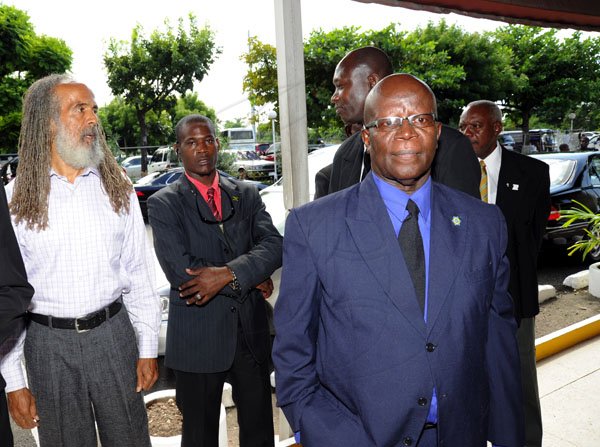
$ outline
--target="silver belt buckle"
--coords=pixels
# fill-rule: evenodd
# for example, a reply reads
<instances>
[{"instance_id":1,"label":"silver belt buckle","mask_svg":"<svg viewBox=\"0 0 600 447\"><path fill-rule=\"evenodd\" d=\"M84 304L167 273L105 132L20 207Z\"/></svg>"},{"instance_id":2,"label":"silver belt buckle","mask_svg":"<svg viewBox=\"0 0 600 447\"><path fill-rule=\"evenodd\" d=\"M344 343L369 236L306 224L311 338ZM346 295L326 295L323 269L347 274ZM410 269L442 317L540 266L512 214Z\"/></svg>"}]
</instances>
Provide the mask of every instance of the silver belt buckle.
<instances>
[{"instance_id":1,"label":"silver belt buckle","mask_svg":"<svg viewBox=\"0 0 600 447\"><path fill-rule=\"evenodd\" d=\"M80 329L79 326L79 318L82 318L80 317L79 317L75 319L75 329L77 333L84 333L89 331L89 329Z\"/></svg>"}]
</instances>

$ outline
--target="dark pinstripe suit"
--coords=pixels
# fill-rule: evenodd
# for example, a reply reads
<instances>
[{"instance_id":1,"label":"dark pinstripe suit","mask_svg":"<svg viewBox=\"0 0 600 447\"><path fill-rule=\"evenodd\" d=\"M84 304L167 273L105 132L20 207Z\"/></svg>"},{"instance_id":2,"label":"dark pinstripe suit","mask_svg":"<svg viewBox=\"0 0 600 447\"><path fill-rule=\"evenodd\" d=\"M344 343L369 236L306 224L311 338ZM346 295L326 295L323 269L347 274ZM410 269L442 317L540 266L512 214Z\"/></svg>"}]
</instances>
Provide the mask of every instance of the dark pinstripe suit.
<instances>
[{"instance_id":1,"label":"dark pinstripe suit","mask_svg":"<svg viewBox=\"0 0 600 447\"><path fill-rule=\"evenodd\" d=\"M182 176L178 181L155 194L148 200L148 210L157 257L172 287L170 296L169 319L165 364L177 371L189 373L230 373L239 344L246 345L256 364L265 365L270 349L269 328L267 322L264 299L255 286L267 279L281 264L282 238L274 226L255 187L220 177L222 202L223 232L218 225L206 223L214 220L206 202L186 177ZM242 289L237 293L227 286L207 304L201 307L188 305L179 296L177 287L191 278L184 269L206 266L222 266L226 264L235 272ZM237 392L234 383L234 399Z\"/></svg>"},{"instance_id":2,"label":"dark pinstripe suit","mask_svg":"<svg viewBox=\"0 0 600 447\"><path fill-rule=\"evenodd\" d=\"M25 324L25 313L33 295L33 288L28 282L20 251L11 223L4 187L0 184L0 343L4 342L16 329ZM4 391L5 384L4 380L0 374L0 445L8 447L13 445L13 441L8 416Z\"/></svg>"}]
</instances>

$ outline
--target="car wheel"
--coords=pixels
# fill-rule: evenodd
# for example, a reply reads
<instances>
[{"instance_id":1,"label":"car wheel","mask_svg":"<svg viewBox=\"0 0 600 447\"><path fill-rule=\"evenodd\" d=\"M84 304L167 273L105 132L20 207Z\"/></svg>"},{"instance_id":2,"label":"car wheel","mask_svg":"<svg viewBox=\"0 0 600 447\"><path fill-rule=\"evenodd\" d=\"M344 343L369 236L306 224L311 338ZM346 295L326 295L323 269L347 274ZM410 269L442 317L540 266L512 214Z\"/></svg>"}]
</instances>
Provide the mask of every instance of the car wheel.
<instances>
[{"instance_id":1,"label":"car wheel","mask_svg":"<svg viewBox=\"0 0 600 447\"><path fill-rule=\"evenodd\" d=\"M599 245L595 247L588 253L588 257L593 261L596 262L600 261L600 245ZM590 229L596 237L600 237L600 231L599 229L593 230L595 229L591 228Z\"/></svg>"}]
</instances>

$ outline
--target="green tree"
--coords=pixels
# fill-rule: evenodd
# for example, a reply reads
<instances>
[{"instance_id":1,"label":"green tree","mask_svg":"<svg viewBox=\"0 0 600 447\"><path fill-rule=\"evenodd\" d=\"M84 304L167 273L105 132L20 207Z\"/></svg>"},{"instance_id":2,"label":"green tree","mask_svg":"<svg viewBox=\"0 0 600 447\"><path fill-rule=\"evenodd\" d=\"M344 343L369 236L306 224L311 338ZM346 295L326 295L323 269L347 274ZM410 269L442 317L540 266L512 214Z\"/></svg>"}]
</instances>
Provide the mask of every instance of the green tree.
<instances>
[{"instance_id":1,"label":"green tree","mask_svg":"<svg viewBox=\"0 0 600 447\"><path fill-rule=\"evenodd\" d=\"M448 25L444 19L436 23L430 22L423 28L418 28L408 36L422 43L431 43L437 51L447 54L449 66L461 67L465 74L457 81L433 86L438 102L438 112L443 122L448 122L456 125L464 106L474 100L485 99L495 101L504 100L508 93L514 89L515 82L510 61L511 52L494 41L489 34L470 33L455 25ZM424 79L428 82L427 73L424 73Z\"/></svg>"},{"instance_id":2,"label":"green tree","mask_svg":"<svg viewBox=\"0 0 600 447\"><path fill-rule=\"evenodd\" d=\"M215 110L209 107L202 101L198 97L197 93L188 93L177 99L176 105L172 114L173 118L173 129L179 120L185 116L191 114L199 114L208 117L217 127L218 122Z\"/></svg>"},{"instance_id":3,"label":"green tree","mask_svg":"<svg viewBox=\"0 0 600 447\"><path fill-rule=\"evenodd\" d=\"M243 80L243 90L248 94L248 98L251 104L258 106L265 105L271 103L276 104L278 100L276 56L276 50L274 46L263 43L255 37L249 37L248 42L249 49L248 53L243 54L241 58L248 66L248 70Z\"/></svg>"},{"instance_id":4,"label":"green tree","mask_svg":"<svg viewBox=\"0 0 600 447\"><path fill-rule=\"evenodd\" d=\"M148 131L147 114L152 111L160 116L163 111L173 108L176 103L176 92L182 95L193 89L194 81L202 81L216 57L222 51L214 44L214 33L207 27L201 29L197 27L195 17L190 13L186 30L183 19L179 19L177 29L173 29L167 21L165 33L156 30L148 37L144 36L142 27L139 25L134 28L130 42L121 42L111 39L108 50L103 57L108 74L108 84L115 96L123 96L126 102L134 108L140 131L139 143L142 148L142 171L147 171L147 159Z\"/></svg>"},{"instance_id":5,"label":"green tree","mask_svg":"<svg viewBox=\"0 0 600 447\"><path fill-rule=\"evenodd\" d=\"M360 27L346 27L326 32L322 30L313 30L304 44L308 126L314 129L316 133L329 139L343 138L340 122L329 102L333 91L332 78L337 64L348 51L367 45L377 46L389 55L396 69L413 73L426 81L434 88L453 86L465 78L462 66L449 63L449 57L446 51L437 50L433 42L422 42L415 33L408 34L399 30L396 24L391 24L381 30L360 32ZM277 110L277 82L275 48L265 44L252 37L249 41L249 51L243 56L249 67L244 82L244 89L257 106L274 103Z\"/></svg>"},{"instance_id":6,"label":"green tree","mask_svg":"<svg viewBox=\"0 0 600 447\"><path fill-rule=\"evenodd\" d=\"M71 68L72 60L72 52L62 40L42 35L37 35L27 13L11 6L0 4L0 152L14 152L17 147L21 118L22 97L26 90L34 81L51 73L64 73Z\"/></svg>"},{"instance_id":7,"label":"green tree","mask_svg":"<svg viewBox=\"0 0 600 447\"><path fill-rule=\"evenodd\" d=\"M208 117L216 123L216 114L214 110L198 99L197 93L189 93L177 98L175 105L167 110L162 111L159 115L152 111L148 112L146 118L148 133L147 138L148 146L154 146L169 145L173 143L175 138L174 131L175 126L180 119L189 114L200 114ZM116 97L106 106L101 108L99 112L108 141L115 153L121 148L136 146L139 139L140 129L136 114L135 108L127 103L122 97Z\"/></svg>"},{"instance_id":8,"label":"green tree","mask_svg":"<svg viewBox=\"0 0 600 447\"><path fill-rule=\"evenodd\" d=\"M562 75L551 81L547 88L547 93L542 96L543 102L537 113L542 118L556 127L569 128L570 124L569 113L575 112L574 128L585 129L594 129L600 126L597 105L600 98L600 38L590 38L582 39L581 32L576 32L560 42L560 50L556 56L557 71Z\"/></svg>"},{"instance_id":9,"label":"green tree","mask_svg":"<svg viewBox=\"0 0 600 447\"><path fill-rule=\"evenodd\" d=\"M538 115L542 120L558 126L565 123L567 114L577 108L588 95L587 91L597 78L595 73L598 68L598 42L588 39L581 42L581 33L576 33L561 42L557 36L557 31L553 29L548 30L537 27L518 26L510 25L499 29L492 33L493 39L511 51L511 65L515 81L515 88L507 96L504 102L512 121L522 128L524 135L524 144L528 144L531 118Z\"/></svg>"}]
</instances>

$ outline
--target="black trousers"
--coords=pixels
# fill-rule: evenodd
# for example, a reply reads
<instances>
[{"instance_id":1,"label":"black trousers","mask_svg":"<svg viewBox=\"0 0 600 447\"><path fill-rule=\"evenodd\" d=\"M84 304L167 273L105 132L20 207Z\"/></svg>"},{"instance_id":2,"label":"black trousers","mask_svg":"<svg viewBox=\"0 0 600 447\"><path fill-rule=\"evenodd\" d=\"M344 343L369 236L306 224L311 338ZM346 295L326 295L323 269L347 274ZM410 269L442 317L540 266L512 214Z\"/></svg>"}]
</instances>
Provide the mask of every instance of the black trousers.
<instances>
[{"instance_id":1,"label":"black trousers","mask_svg":"<svg viewBox=\"0 0 600 447\"><path fill-rule=\"evenodd\" d=\"M5 392L3 388L0 391L0 446L13 447L13 437L10 424L6 398Z\"/></svg>"},{"instance_id":2,"label":"black trousers","mask_svg":"<svg viewBox=\"0 0 600 447\"><path fill-rule=\"evenodd\" d=\"M238 330L237 345L233 363L229 370L216 373L192 373L175 370L177 405L183 416L182 447L218 447L219 420L223 386L226 380L232 385L233 399L236 404L239 428L239 447L274 447L273 417L268 362L257 363L249 350L240 327Z\"/></svg>"}]
</instances>

